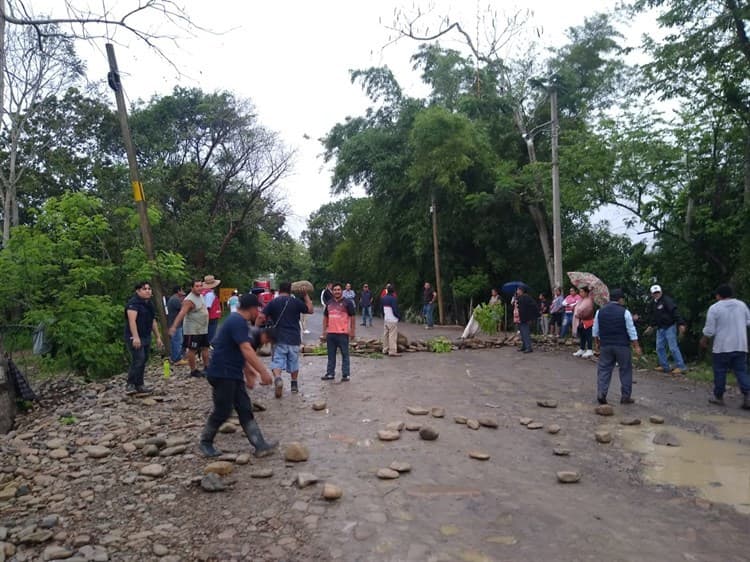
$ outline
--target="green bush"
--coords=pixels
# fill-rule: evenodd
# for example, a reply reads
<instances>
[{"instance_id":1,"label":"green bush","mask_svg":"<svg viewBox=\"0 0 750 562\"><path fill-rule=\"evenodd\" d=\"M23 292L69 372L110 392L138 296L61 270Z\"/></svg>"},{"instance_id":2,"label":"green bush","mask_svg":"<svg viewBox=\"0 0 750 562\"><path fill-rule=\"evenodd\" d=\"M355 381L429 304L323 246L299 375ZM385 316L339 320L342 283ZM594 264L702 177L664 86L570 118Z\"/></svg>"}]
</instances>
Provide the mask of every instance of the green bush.
<instances>
[{"instance_id":1,"label":"green bush","mask_svg":"<svg viewBox=\"0 0 750 562\"><path fill-rule=\"evenodd\" d=\"M427 347L431 352L438 353L449 353L452 349L452 344L448 339L443 336L439 336L431 339L426 342Z\"/></svg>"},{"instance_id":2,"label":"green bush","mask_svg":"<svg viewBox=\"0 0 750 562\"><path fill-rule=\"evenodd\" d=\"M504 313L504 307L502 303L495 303L493 304L481 304L476 307L474 311L474 318L477 322L484 333L492 335L497 333L503 319Z\"/></svg>"}]
</instances>

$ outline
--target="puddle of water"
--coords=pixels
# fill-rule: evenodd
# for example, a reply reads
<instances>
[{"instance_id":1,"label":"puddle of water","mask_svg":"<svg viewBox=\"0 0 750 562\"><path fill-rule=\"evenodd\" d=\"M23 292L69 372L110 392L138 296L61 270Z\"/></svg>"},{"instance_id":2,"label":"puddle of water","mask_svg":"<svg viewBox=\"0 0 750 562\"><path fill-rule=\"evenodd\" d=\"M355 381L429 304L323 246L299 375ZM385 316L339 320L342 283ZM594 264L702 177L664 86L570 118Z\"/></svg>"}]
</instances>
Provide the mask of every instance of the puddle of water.
<instances>
[{"instance_id":1,"label":"puddle of water","mask_svg":"<svg viewBox=\"0 0 750 562\"><path fill-rule=\"evenodd\" d=\"M684 416L687 421L709 424L716 427L720 435L726 439L750 439L750 418L744 418L725 415L701 415L692 413Z\"/></svg>"},{"instance_id":2,"label":"puddle of water","mask_svg":"<svg viewBox=\"0 0 750 562\"><path fill-rule=\"evenodd\" d=\"M650 427L623 427L618 429L620 440L627 449L643 454L644 476L649 482L694 488L700 496L710 501L732 505L739 513L750 514L750 448L736 442L719 440L704 436L672 426L660 426L656 428ZM656 432L666 429L681 441L681 447L655 446L652 441Z\"/></svg>"}]
</instances>

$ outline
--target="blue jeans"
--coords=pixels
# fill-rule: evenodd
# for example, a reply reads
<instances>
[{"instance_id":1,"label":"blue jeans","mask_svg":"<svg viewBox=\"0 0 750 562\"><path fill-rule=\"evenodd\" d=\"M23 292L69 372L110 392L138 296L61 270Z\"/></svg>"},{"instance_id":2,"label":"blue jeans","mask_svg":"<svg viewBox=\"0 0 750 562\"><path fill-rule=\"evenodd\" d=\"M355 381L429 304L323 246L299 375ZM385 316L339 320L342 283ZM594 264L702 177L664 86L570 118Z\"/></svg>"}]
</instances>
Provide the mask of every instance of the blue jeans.
<instances>
[{"instance_id":1,"label":"blue jeans","mask_svg":"<svg viewBox=\"0 0 750 562\"><path fill-rule=\"evenodd\" d=\"M674 361L676 367L682 370L686 370L686 366L680 351L677 339L677 326L674 324L667 328L657 328L656 337L656 348L659 365L666 371L670 371L667 353L667 347L668 347Z\"/></svg>"},{"instance_id":2,"label":"blue jeans","mask_svg":"<svg viewBox=\"0 0 750 562\"><path fill-rule=\"evenodd\" d=\"M176 362L180 360L182 356L183 330L182 326L176 329L175 334L170 338L171 358L172 362Z\"/></svg>"},{"instance_id":3,"label":"blue jeans","mask_svg":"<svg viewBox=\"0 0 750 562\"><path fill-rule=\"evenodd\" d=\"M521 322L519 325L519 329L522 341L522 348L520 349L531 351L532 349L531 334L531 325L527 322Z\"/></svg>"},{"instance_id":4,"label":"blue jeans","mask_svg":"<svg viewBox=\"0 0 750 562\"><path fill-rule=\"evenodd\" d=\"M632 376L633 372L631 351L629 347L625 346L602 346L600 349L600 355L597 367L597 398L606 398L615 364L619 365L619 375L621 386L621 398L630 398L632 391Z\"/></svg>"},{"instance_id":5,"label":"blue jeans","mask_svg":"<svg viewBox=\"0 0 750 562\"><path fill-rule=\"evenodd\" d=\"M351 376L350 375L349 334L334 334L328 333L326 337L327 349L327 364L326 375L334 376L336 368L336 357L337 349L341 349L342 361L342 376L347 377Z\"/></svg>"},{"instance_id":6,"label":"blue jeans","mask_svg":"<svg viewBox=\"0 0 750 562\"><path fill-rule=\"evenodd\" d=\"M425 318L425 322L428 327L433 327L434 323L433 318L433 303L425 303L423 306L423 317Z\"/></svg>"},{"instance_id":7,"label":"blue jeans","mask_svg":"<svg viewBox=\"0 0 750 562\"><path fill-rule=\"evenodd\" d=\"M568 332L572 330L573 312L565 312L562 323L562 330L560 334L560 339L565 338Z\"/></svg>"},{"instance_id":8,"label":"blue jeans","mask_svg":"<svg viewBox=\"0 0 750 562\"><path fill-rule=\"evenodd\" d=\"M216 333L218 328L219 320L217 319L211 319L209 320L208 329L208 338L209 344L211 343Z\"/></svg>"},{"instance_id":9,"label":"blue jeans","mask_svg":"<svg viewBox=\"0 0 750 562\"><path fill-rule=\"evenodd\" d=\"M146 364L148 360L150 348L150 338L141 338L142 346L138 349L134 348L131 340L127 340L126 344L131 356L131 363L128 371L127 384L131 384L137 387L144 385L144 373Z\"/></svg>"},{"instance_id":10,"label":"blue jeans","mask_svg":"<svg viewBox=\"0 0 750 562\"><path fill-rule=\"evenodd\" d=\"M747 368L747 352L726 352L724 353L713 353L712 356L714 376L714 394L717 398L723 396L726 385L726 377L729 370L733 371L742 393L746 394L750 393L750 379Z\"/></svg>"},{"instance_id":11,"label":"blue jeans","mask_svg":"<svg viewBox=\"0 0 750 562\"><path fill-rule=\"evenodd\" d=\"M362 326L367 325L369 319L369 326L372 326L372 305L368 306L362 306Z\"/></svg>"}]
</instances>

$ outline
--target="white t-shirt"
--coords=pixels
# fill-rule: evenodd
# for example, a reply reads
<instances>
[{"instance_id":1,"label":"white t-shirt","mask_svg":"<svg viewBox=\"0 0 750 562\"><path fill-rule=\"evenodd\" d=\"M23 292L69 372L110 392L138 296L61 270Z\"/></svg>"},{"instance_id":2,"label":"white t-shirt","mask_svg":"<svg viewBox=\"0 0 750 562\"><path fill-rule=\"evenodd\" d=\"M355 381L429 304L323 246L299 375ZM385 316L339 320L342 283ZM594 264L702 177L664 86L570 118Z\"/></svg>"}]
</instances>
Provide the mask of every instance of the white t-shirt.
<instances>
[{"instance_id":1,"label":"white t-shirt","mask_svg":"<svg viewBox=\"0 0 750 562\"><path fill-rule=\"evenodd\" d=\"M750 311L744 301L732 298L720 300L709 307L703 333L706 336L714 338L712 350L713 353L748 352L747 333L747 328L750 324Z\"/></svg>"}]
</instances>

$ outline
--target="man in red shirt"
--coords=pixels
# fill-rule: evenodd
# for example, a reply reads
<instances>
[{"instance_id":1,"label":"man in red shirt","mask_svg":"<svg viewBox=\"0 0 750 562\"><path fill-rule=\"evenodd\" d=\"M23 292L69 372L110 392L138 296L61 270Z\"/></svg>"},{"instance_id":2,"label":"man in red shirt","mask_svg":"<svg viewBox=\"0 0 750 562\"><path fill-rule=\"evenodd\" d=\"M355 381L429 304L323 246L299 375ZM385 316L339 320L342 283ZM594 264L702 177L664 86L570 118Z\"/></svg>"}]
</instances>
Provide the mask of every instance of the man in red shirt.
<instances>
[{"instance_id":1,"label":"man in red shirt","mask_svg":"<svg viewBox=\"0 0 750 562\"><path fill-rule=\"evenodd\" d=\"M343 298L343 291L341 283L335 283L332 288L333 298L329 300L324 311L323 326L323 335L326 339L328 360L326 374L320 379L325 380L334 380L335 374L337 349L341 349L342 361L342 382L350 381L349 339L355 337L355 311L354 304L349 300Z\"/></svg>"}]
</instances>

